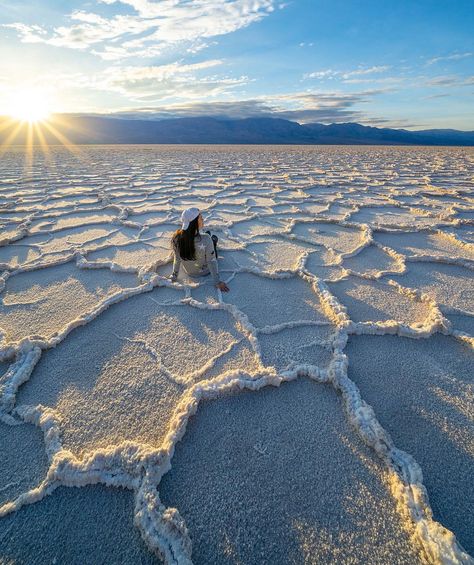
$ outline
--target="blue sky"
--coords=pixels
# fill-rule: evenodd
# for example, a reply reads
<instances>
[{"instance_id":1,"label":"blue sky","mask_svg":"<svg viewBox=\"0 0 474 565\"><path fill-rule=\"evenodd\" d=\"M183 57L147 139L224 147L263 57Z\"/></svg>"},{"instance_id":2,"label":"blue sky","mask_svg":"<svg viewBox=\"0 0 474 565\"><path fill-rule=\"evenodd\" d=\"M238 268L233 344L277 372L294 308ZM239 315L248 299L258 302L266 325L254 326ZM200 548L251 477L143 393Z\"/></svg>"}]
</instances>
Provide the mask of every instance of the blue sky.
<instances>
[{"instance_id":1,"label":"blue sky","mask_svg":"<svg viewBox=\"0 0 474 565\"><path fill-rule=\"evenodd\" d=\"M114 113L152 117L202 115L239 117L276 116L303 122L340 122L355 121L369 125L422 129L435 127L474 130L474 13L472 0L357 1L353 0L89 0L0 0L0 110L26 89L46 97L55 112Z\"/></svg>"}]
</instances>

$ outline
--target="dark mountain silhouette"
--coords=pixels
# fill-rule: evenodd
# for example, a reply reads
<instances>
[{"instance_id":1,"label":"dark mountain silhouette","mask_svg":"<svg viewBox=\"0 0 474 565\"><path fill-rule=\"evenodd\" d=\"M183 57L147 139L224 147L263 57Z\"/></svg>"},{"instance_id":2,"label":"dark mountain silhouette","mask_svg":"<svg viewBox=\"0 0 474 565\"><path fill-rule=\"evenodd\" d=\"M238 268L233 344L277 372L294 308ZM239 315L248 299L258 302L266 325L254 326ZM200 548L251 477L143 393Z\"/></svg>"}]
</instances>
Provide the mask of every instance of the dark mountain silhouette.
<instances>
[{"instance_id":1,"label":"dark mountain silhouette","mask_svg":"<svg viewBox=\"0 0 474 565\"><path fill-rule=\"evenodd\" d=\"M278 118L267 118L225 119L210 117L163 119L162 120L118 118L119 117L59 115L53 117L51 124L53 128L41 127L44 140L50 144L62 143L63 136L75 144L331 144L402 145L453 145L470 146L474 145L474 133L449 129L435 129L416 131L365 126L355 123L343 123L327 125L318 123L302 124ZM8 124L8 118L0 118L0 143L4 143L9 137L9 144L26 144L28 137L28 125L21 126L14 137L11 135L17 124ZM33 133L34 143L40 143L40 137Z\"/></svg>"}]
</instances>

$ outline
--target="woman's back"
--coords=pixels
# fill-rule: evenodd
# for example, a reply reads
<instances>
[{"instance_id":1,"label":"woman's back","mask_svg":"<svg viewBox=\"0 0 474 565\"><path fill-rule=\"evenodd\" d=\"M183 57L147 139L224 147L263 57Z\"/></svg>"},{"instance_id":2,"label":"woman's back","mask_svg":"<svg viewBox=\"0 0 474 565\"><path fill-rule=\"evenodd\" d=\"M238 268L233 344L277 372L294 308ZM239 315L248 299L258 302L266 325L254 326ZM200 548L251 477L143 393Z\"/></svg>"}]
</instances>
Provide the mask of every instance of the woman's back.
<instances>
[{"instance_id":1,"label":"woman's back","mask_svg":"<svg viewBox=\"0 0 474 565\"><path fill-rule=\"evenodd\" d=\"M219 279L217 265L217 260L213 242L211 236L205 233L203 234L197 233L194 238L194 259L183 259L180 255L179 241L173 240L174 263L173 268L172 280L176 280L179 270L181 263L185 271L190 277L198 277L207 275L211 272L216 285L219 283Z\"/></svg>"},{"instance_id":2,"label":"woman's back","mask_svg":"<svg viewBox=\"0 0 474 565\"><path fill-rule=\"evenodd\" d=\"M192 277L200 277L211 273L216 287L222 291L227 292L229 289L225 282L220 281L218 271L217 263L216 246L212 238L217 242L217 236L212 236L208 233L199 233L203 226L203 220L198 208L189 208L182 212L182 228L176 231L172 239L172 246L174 257L173 269L171 280L176 281L181 264L188 275Z\"/></svg>"},{"instance_id":3,"label":"woman's back","mask_svg":"<svg viewBox=\"0 0 474 565\"><path fill-rule=\"evenodd\" d=\"M206 233L201 234L199 233L194 236L194 259L185 259L179 257L184 269L189 276L201 276L209 274L212 270L210 263L216 261L216 256L212 239L210 235ZM179 256L179 247L177 242L173 242L174 254ZM218 282L218 278L216 278L216 282Z\"/></svg>"}]
</instances>

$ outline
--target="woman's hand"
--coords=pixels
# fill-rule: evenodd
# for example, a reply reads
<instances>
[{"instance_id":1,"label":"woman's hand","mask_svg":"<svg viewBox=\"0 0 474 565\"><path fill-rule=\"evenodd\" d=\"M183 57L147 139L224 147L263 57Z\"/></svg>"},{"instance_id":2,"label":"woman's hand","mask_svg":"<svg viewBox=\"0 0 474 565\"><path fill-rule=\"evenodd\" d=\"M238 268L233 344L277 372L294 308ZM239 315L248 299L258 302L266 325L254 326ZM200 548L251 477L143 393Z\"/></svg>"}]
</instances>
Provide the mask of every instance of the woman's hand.
<instances>
[{"instance_id":1,"label":"woman's hand","mask_svg":"<svg viewBox=\"0 0 474 565\"><path fill-rule=\"evenodd\" d=\"M225 282L221 281L216 284L216 288L224 292L229 292L230 289L229 288L226 284Z\"/></svg>"}]
</instances>

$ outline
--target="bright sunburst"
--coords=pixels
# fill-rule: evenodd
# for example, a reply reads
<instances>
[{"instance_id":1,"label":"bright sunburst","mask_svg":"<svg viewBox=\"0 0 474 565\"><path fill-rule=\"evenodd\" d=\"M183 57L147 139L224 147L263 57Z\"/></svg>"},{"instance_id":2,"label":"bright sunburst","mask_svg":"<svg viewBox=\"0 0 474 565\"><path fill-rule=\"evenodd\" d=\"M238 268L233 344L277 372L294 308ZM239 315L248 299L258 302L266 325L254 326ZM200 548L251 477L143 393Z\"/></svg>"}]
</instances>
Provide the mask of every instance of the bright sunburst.
<instances>
[{"instance_id":1,"label":"bright sunburst","mask_svg":"<svg viewBox=\"0 0 474 565\"><path fill-rule=\"evenodd\" d=\"M67 130L77 130L76 126L57 113L58 105L56 94L53 90L39 87L22 86L12 91L10 99L5 103L5 110L0 117L0 157L14 145L24 146L25 165L24 170L25 174L29 174L33 171L35 158L38 154L38 149L43 155L48 163L53 163L50 148L56 145L64 147L78 158L84 160L79 147L69 140L66 134Z\"/></svg>"},{"instance_id":2,"label":"bright sunburst","mask_svg":"<svg viewBox=\"0 0 474 565\"><path fill-rule=\"evenodd\" d=\"M8 115L12 118L19 121L33 123L47 120L50 116L52 110L49 98L43 91L32 88L26 89L16 93L11 99L8 110Z\"/></svg>"}]
</instances>

